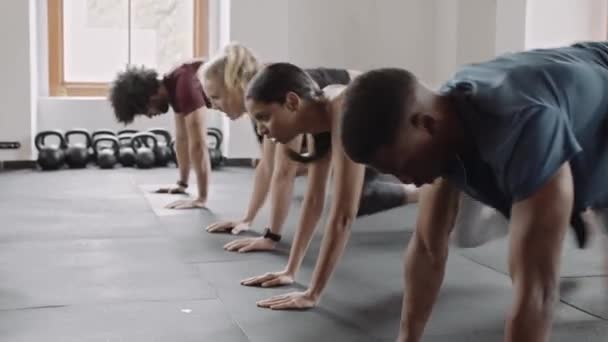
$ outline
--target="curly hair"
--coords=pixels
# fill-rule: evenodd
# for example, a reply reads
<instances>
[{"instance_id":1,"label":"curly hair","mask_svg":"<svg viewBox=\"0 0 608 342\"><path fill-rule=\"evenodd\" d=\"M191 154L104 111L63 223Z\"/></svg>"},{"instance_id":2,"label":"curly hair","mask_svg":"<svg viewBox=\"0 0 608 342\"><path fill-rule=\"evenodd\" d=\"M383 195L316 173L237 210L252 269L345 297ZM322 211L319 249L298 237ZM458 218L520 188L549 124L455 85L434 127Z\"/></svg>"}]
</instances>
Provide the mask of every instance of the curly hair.
<instances>
[{"instance_id":1,"label":"curly hair","mask_svg":"<svg viewBox=\"0 0 608 342\"><path fill-rule=\"evenodd\" d=\"M136 115L146 113L148 109L149 98L156 93L160 85L158 78L158 74L155 70L143 67L130 66L124 71L119 73L113 83L110 90L109 99L111 103L118 121L125 124L133 122Z\"/></svg>"}]
</instances>

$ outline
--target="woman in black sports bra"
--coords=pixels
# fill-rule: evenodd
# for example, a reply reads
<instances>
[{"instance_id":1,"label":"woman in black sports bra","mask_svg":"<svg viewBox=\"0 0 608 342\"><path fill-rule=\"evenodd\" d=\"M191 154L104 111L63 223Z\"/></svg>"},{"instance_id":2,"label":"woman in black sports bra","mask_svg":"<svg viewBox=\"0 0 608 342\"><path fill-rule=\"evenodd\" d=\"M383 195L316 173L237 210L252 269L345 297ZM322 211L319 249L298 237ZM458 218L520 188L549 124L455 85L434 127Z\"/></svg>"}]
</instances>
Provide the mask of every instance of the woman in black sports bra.
<instances>
[{"instance_id":1,"label":"woman in black sports bra","mask_svg":"<svg viewBox=\"0 0 608 342\"><path fill-rule=\"evenodd\" d=\"M350 226L357 216L404 204L406 191L403 184L389 182L366 176L370 169L349 159L344 152L337 133L342 105L344 85L330 85L321 89L310 74L294 65L287 63L275 63L263 68L249 84L245 97L247 111L256 122L259 132L282 145L303 134L311 134L314 138L314 148L305 156L293 150L287 150L290 159L309 164L308 185L297 230L290 253L289 260L284 270L243 280L242 285L270 287L289 284L294 281L323 210L330 169L333 173L330 210L324 231L323 241L310 286L306 291L292 293L259 302L259 306L277 309L302 309L315 306L346 246L350 232Z\"/></svg>"}]
</instances>

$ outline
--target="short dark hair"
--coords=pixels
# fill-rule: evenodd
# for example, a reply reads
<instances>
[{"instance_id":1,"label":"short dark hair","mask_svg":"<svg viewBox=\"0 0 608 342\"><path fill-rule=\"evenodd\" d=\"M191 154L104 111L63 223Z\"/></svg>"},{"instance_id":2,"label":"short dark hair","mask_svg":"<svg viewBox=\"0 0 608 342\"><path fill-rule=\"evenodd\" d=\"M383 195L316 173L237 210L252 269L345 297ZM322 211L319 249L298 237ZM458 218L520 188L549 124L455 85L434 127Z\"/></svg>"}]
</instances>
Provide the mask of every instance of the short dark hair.
<instances>
[{"instance_id":1,"label":"short dark hair","mask_svg":"<svg viewBox=\"0 0 608 342\"><path fill-rule=\"evenodd\" d=\"M411 72L402 69L392 68L384 68L367 72L357 77L346 90L341 121L341 139L346 153L354 162L368 164L380 147L389 145L395 141L404 113L409 112L414 102L417 79Z\"/></svg>"},{"instance_id":2,"label":"short dark hair","mask_svg":"<svg viewBox=\"0 0 608 342\"><path fill-rule=\"evenodd\" d=\"M109 99L111 103L118 121L125 124L133 122L136 114L143 114L147 113L150 97L157 93L160 83L158 79L158 74L155 70L143 67L130 66L124 71L119 73L113 83L110 90Z\"/></svg>"},{"instance_id":3,"label":"short dark hair","mask_svg":"<svg viewBox=\"0 0 608 342\"><path fill-rule=\"evenodd\" d=\"M288 92L293 92L303 99L312 100L323 94L316 82L302 69L290 63L275 63L265 66L250 82L246 94L246 98L265 103L285 103ZM314 151L307 155L303 155L288 148L288 156L293 160L303 163L310 163L321 159L328 153L331 148L331 136L329 132L318 133L313 135L314 145Z\"/></svg>"}]
</instances>

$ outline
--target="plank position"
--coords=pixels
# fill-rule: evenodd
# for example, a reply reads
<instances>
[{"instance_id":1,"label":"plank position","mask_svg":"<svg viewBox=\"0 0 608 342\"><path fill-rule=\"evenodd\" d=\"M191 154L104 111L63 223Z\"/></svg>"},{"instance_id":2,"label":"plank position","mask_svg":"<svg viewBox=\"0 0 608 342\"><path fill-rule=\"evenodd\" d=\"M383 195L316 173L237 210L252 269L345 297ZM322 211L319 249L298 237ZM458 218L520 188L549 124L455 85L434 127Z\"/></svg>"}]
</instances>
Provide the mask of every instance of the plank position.
<instances>
[{"instance_id":1,"label":"plank position","mask_svg":"<svg viewBox=\"0 0 608 342\"><path fill-rule=\"evenodd\" d=\"M420 341L442 283L448 254L448 241L458 210L459 193L464 192L501 213L509 220L510 245L509 268L515 292L510 314L506 322L506 342L548 341L557 294L561 251L567 227L573 225L582 246L585 237L579 214L587 210L600 211L608 207L608 191L605 184L608 171L608 148L606 120L608 109L608 43L587 42L554 49L542 49L503 55L489 61L463 67L437 92L426 87L409 71L398 69L377 69L359 76L346 91L340 138L346 154L354 161L370 165L382 172L394 174L404 182L424 186L421 196L416 231L408 246L405 261L405 290L399 341Z\"/></svg>"}]
</instances>

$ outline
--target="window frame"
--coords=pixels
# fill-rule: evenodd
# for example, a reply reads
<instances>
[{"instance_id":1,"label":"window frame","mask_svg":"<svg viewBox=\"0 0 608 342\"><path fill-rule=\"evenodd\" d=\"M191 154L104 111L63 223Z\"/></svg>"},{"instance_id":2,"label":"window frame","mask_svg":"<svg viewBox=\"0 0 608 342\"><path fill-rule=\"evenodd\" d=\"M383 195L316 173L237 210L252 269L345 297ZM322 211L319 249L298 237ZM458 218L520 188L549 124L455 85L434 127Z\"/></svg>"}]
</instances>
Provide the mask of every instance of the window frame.
<instances>
[{"instance_id":1,"label":"window frame","mask_svg":"<svg viewBox=\"0 0 608 342\"><path fill-rule=\"evenodd\" d=\"M63 19L63 0L48 0L48 26L49 70L49 95L53 97L67 96L86 97L103 97L107 96L110 84L105 82L69 82L65 80L64 65L64 42ZM207 57L208 51L208 33L209 31L208 0L193 0L193 50L194 58L203 58Z\"/></svg>"}]
</instances>

